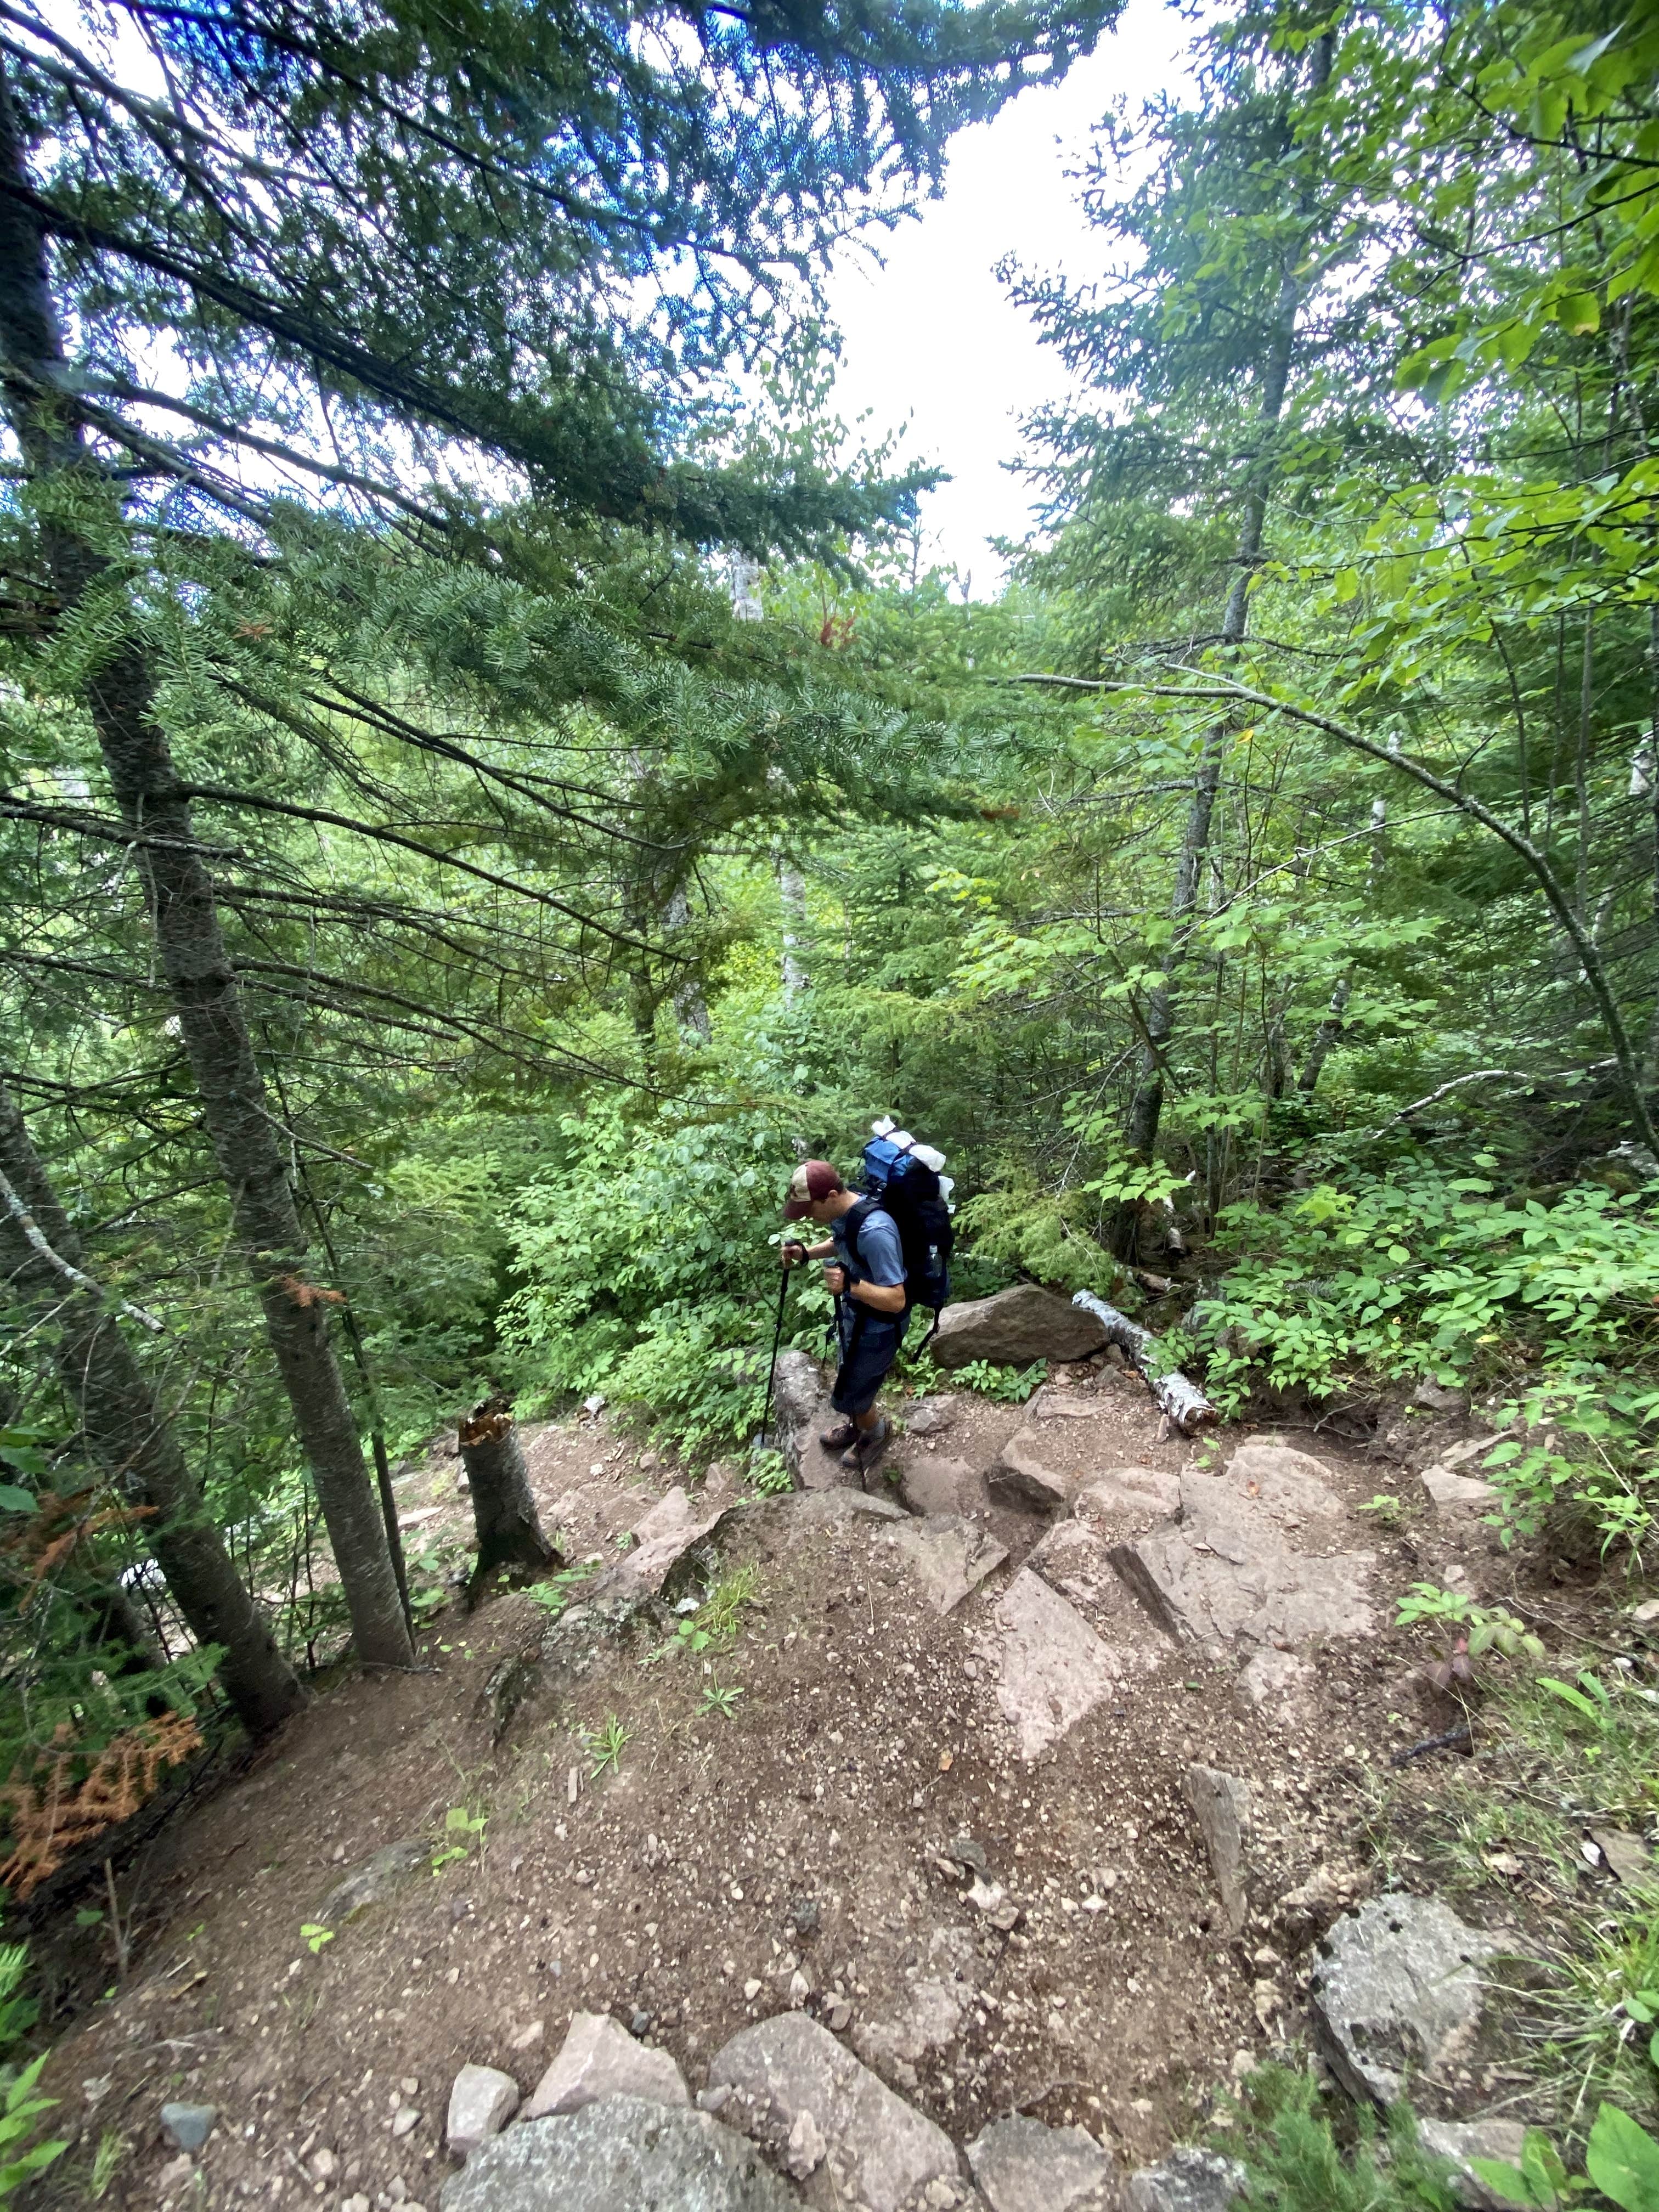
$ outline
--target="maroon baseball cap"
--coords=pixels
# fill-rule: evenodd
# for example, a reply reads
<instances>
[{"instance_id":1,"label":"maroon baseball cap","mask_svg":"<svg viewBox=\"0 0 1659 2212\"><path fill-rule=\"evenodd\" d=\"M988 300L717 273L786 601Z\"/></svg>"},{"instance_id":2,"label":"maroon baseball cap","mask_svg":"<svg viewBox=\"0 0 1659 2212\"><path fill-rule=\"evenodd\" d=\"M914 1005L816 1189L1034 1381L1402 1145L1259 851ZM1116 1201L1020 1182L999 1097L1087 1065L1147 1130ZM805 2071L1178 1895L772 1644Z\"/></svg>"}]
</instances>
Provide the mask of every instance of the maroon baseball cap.
<instances>
[{"instance_id":1,"label":"maroon baseball cap","mask_svg":"<svg viewBox=\"0 0 1659 2212\"><path fill-rule=\"evenodd\" d=\"M811 1206L846 1188L841 1173L830 1163L821 1160L809 1160L798 1166L792 1176L784 1212L785 1220L796 1221L809 1216Z\"/></svg>"}]
</instances>

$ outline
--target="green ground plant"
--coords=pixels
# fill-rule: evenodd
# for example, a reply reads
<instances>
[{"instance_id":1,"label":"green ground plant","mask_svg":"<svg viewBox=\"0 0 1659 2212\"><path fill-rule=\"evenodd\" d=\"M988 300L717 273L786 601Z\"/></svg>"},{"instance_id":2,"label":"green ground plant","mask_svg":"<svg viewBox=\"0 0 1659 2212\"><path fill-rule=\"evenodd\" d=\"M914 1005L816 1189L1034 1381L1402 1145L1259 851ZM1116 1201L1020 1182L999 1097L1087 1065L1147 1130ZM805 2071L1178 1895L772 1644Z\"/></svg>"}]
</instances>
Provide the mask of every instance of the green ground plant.
<instances>
[{"instance_id":1,"label":"green ground plant","mask_svg":"<svg viewBox=\"0 0 1659 2212\"><path fill-rule=\"evenodd\" d=\"M1323 2093L1313 2074L1283 2065L1266 2064L1255 2069L1230 2106L1231 2127L1216 2140L1227 2155L1239 2159L1247 2176L1241 2202L1255 2212L1455 2212L1459 2203L1447 2162L1427 2153L1418 2141L1415 2120L1408 2106L1396 2104L1382 2122L1367 2107L1353 2107Z\"/></svg>"}]
</instances>

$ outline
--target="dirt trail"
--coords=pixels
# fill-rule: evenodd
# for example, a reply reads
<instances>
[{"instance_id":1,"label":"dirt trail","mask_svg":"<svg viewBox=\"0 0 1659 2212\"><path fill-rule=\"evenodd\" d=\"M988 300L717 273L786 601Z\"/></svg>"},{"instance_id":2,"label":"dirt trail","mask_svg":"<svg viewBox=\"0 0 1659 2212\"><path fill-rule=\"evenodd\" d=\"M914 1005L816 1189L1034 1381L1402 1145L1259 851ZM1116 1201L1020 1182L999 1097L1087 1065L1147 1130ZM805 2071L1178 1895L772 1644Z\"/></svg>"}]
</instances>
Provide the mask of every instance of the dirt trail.
<instances>
[{"instance_id":1,"label":"dirt trail","mask_svg":"<svg viewBox=\"0 0 1659 2212\"><path fill-rule=\"evenodd\" d=\"M1486 1532L1412 1509L1396 1534L1355 1509L1412 1479L1301 1433L1278 1441L1318 1455L1330 1497L1281 1453L1237 1457L1244 1436L1166 1441L1139 1383L1107 1367L1071 1370L1024 1409L952 1395L896 1455L887 1518L843 1491L743 1504L618 1634L570 1635L495 1744L486 1685L544 1632L547 1613L522 1593L428 1626L418 1674L343 1682L290 1727L255 1772L166 1838L138 1872L142 1948L131 1984L60 2044L49 2074L81 2164L111 2129L131 2143L106 2203L139 2208L269 2202L434 2207L452 2164L441 2140L450 2081L469 2060L535 2081L577 2010L608 2011L678 2060L694 2092L735 2029L792 2006L806 2008L959 2142L1010 2111L1084 2125L1128 2163L1153 2155L1190 2127L1212 2086L1297 2029L1315 1934L1363 1881L1363 1831L1389 1752L1425 1731L1403 1690L1389 1599L1437 1560L1486 1558ZM688 1474L600 1419L530 1432L526 1452L541 1512L574 1558L614 1564L648 1507ZM1188 1792L1194 1763L1245 1778L1255 1808L1244 1899L1231 1923ZM463 1552L469 1529L454 1460L438 1455L398 1485L410 1540ZM312 1952L301 1936L342 1876L406 1841L402 1886ZM729 1644L667 1650L682 1590L695 1600L744 1566L756 1571ZM1375 1613L1326 1634L1273 1562L1286 1552ZM1075 1502L1066 1515L1023 1507L986 1479L1010 1455L1048 1469ZM217 2124L193 2164L160 2138L156 2115L167 2098L216 2106ZM1000 1547L1008 1556L946 1613L951 1576L977 1573ZM716 1465L699 1495L733 1486Z\"/></svg>"}]
</instances>

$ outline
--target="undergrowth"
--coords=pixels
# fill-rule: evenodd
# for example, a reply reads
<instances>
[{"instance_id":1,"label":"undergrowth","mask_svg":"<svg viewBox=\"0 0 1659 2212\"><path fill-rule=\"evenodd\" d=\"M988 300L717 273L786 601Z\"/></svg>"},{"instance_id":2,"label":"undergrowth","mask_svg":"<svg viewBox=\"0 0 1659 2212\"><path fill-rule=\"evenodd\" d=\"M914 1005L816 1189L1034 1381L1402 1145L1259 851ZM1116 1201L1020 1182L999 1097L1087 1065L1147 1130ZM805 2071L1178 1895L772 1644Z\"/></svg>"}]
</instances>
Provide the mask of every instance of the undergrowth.
<instances>
[{"instance_id":1,"label":"undergrowth","mask_svg":"<svg viewBox=\"0 0 1659 2212\"><path fill-rule=\"evenodd\" d=\"M1240 2160L1247 2177L1241 2202L1262 2212L1458 2212L1448 2162L1430 2154L1419 2142L1413 2116L1404 2104L1395 2106L1385 2119L1324 2095L1313 2075L1270 2063L1255 2069L1231 2106L1224 2154Z\"/></svg>"},{"instance_id":2,"label":"undergrowth","mask_svg":"<svg viewBox=\"0 0 1659 2212\"><path fill-rule=\"evenodd\" d=\"M1376 1176L1351 1166L1275 1210L1249 1200L1226 1209L1218 1232L1227 1269L1218 1292L1196 1304L1191 1323L1206 1357L1206 1389L1225 1414L1239 1410L1260 1384L1326 1397L1366 1377L1430 1377L1481 1394L1496 1427L1513 1429L1478 1469L1501 1489L1506 1539L1537 1533L1553 1507L1569 1503L1590 1514L1605 1549L1638 1554L1656 1530L1653 1449L1659 1402L1659 1186L1619 1193L1587 1181L1545 1197L1501 1191L1486 1174L1458 1175L1420 1161L1405 1161Z\"/></svg>"},{"instance_id":3,"label":"undergrowth","mask_svg":"<svg viewBox=\"0 0 1659 2212\"><path fill-rule=\"evenodd\" d=\"M1582 2140L1601 2100L1610 2100L1650 2126L1659 2122L1659 2069L1653 2056L1659 2015L1659 1876L1644 1841L1659 1811L1659 1698L1653 1655L1639 1645L1634 1653L1602 1655L1593 1668L1494 1672L1475 1712L1477 1758L1454 1762L1426 1796L1395 1798L1382 1846L1402 1863L1408 1849L1417 1876L1457 1900L1482 1897L1527 1918L1526 1958L1493 1972L1498 2014L1533 2081L1534 2097L1572 2140Z\"/></svg>"}]
</instances>

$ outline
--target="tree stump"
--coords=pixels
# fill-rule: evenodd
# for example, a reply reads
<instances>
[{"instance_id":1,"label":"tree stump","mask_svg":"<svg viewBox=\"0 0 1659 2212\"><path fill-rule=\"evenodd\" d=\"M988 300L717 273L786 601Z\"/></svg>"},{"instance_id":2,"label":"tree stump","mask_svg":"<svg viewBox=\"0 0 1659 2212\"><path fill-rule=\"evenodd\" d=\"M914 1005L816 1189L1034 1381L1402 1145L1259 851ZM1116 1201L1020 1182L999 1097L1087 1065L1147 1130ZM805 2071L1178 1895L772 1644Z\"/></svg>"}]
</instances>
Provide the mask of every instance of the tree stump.
<instances>
[{"instance_id":1,"label":"tree stump","mask_svg":"<svg viewBox=\"0 0 1659 2212\"><path fill-rule=\"evenodd\" d=\"M476 1405L460 1423L459 1435L460 1454L468 1480L478 1540L478 1557L467 1586L467 1607L475 1605L487 1581L502 1568L520 1571L514 1579L526 1579L562 1565L562 1555L550 1543L541 1529L508 1401L494 1396Z\"/></svg>"}]
</instances>

